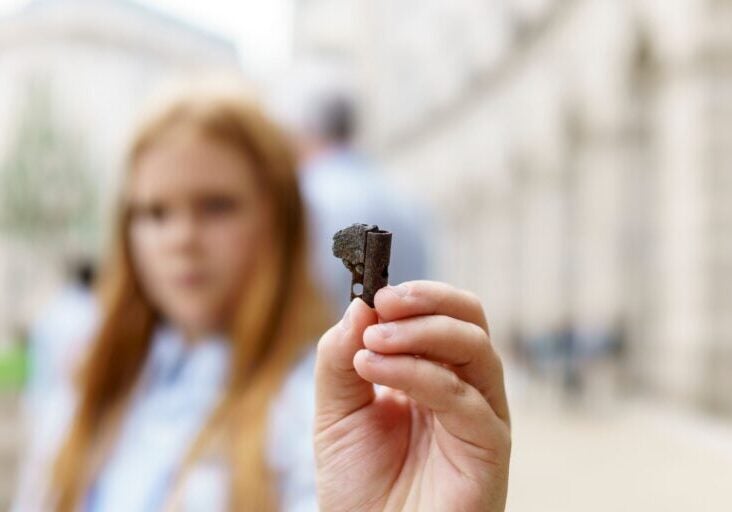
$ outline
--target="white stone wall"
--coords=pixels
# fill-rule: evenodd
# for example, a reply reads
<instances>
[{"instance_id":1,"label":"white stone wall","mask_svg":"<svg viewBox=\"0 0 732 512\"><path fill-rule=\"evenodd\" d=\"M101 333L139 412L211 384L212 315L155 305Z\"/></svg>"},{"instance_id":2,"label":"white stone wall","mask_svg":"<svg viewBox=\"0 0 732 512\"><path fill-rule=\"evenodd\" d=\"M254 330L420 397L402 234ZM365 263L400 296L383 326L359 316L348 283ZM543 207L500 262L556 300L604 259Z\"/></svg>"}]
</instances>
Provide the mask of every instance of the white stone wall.
<instances>
[{"instance_id":1,"label":"white stone wall","mask_svg":"<svg viewBox=\"0 0 732 512\"><path fill-rule=\"evenodd\" d=\"M239 58L231 43L133 2L109 0L58 0L32 3L14 15L0 20L0 160L5 155L14 138L18 114L24 100L28 80L46 79L50 86L57 121L74 137L82 141L93 179L99 190L102 225L106 225L114 202L122 158L130 129L147 95L160 83L182 77L238 70ZM0 269L0 289L13 291L0 297L0 340L4 339L12 325L27 322L54 290L60 277L64 253L73 248L45 247L18 249L17 243L0 238L0 252L3 260ZM51 271L49 277L42 273L30 281L21 277L26 275L22 253L29 250L44 253ZM76 249L99 251L102 247Z\"/></svg>"},{"instance_id":2,"label":"white stone wall","mask_svg":"<svg viewBox=\"0 0 732 512\"><path fill-rule=\"evenodd\" d=\"M438 277L476 290L485 300L498 342L516 329L529 336L545 333L568 319L581 328L611 328L621 322L629 334L632 378L653 393L687 403L705 403L732 410L732 399L724 396L732 373L732 292L728 292L732 269L732 209L728 200L732 191L732 135L732 3L691 0L588 0L520 2L371 2L351 1L366 12L360 31L338 47L362 64L362 82L367 83L368 143L387 163L395 179L432 205L441 218L436 228Z\"/></svg>"}]
</instances>

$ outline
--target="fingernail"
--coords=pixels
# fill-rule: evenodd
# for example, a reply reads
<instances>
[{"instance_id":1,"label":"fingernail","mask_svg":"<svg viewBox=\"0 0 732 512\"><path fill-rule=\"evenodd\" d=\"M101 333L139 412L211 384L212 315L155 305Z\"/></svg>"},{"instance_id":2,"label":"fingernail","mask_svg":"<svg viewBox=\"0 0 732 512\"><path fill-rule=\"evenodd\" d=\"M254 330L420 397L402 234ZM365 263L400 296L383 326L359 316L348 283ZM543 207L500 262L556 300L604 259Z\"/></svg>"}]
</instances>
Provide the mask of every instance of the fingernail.
<instances>
[{"instance_id":1,"label":"fingernail","mask_svg":"<svg viewBox=\"0 0 732 512\"><path fill-rule=\"evenodd\" d=\"M392 323L385 323L383 324L378 324L374 327L378 330L379 335L383 338L388 338L394 333L395 329L395 325Z\"/></svg>"},{"instance_id":2,"label":"fingernail","mask_svg":"<svg viewBox=\"0 0 732 512\"><path fill-rule=\"evenodd\" d=\"M409 290L408 286L405 284L401 284L397 286L390 286L389 289L395 294L400 297L404 297L408 294Z\"/></svg>"}]
</instances>

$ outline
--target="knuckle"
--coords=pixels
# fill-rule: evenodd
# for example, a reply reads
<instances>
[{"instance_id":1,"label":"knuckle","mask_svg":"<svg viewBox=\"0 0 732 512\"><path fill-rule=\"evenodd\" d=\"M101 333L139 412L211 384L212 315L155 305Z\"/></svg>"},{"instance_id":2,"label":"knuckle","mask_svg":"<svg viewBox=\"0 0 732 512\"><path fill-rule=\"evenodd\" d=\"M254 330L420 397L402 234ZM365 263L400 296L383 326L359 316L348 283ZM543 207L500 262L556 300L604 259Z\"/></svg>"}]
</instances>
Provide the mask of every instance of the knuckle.
<instances>
[{"instance_id":1,"label":"knuckle","mask_svg":"<svg viewBox=\"0 0 732 512\"><path fill-rule=\"evenodd\" d=\"M320 338L316 346L316 357L319 359L332 359L333 355L333 351L338 349L338 345L340 341L340 328L336 325L329 328Z\"/></svg>"},{"instance_id":2,"label":"knuckle","mask_svg":"<svg viewBox=\"0 0 732 512\"><path fill-rule=\"evenodd\" d=\"M502 379L503 377L503 362L498 352L487 334L482 329L482 335L477 339L476 346L476 360L483 371L494 373Z\"/></svg>"},{"instance_id":3,"label":"knuckle","mask_svg":"<svg viewBox=\"0 0 732 512\"><path fill-rule=\"evenodd\" d=\"M475 292L468 290L465 291L466 300L468 304L471 308L482 309L482 302L479 296Z\"/></svg>"},{"instance_id":4,"label":"knuckle","mask_svg":"<svg viewBox=\"0 0 732 512\"><path fill-rule=\"evenodd\" d=\"M504 372L504 363L501 357L494 351L495 357L495 364L496 372L501 376L503 376Z\"/></svg>"},{"instance_id":5,"label":"knuckle","mask_svg":"<svg viewBox=\"0 0 732 512\"><path fill-rule=\"evenodd\" d=\"M500 356L496 350L491 346L488 357L488 362L490 369L494 372L502 379L504 368L503 362Z\"/></svg>"},{"instance_id":6,"label":"knuckle","mask_svg":"<svg viewBox=\"0 0 732 512\"><path fill-rule=\"evenodd\" d=\"M489 328L481 298L474 292L467 290L465 292L464 290L466 307L475 314L475 317L479 319L479 327L487 333L489 332Z\"/></svg>"},{"instance_id":7,"label":"knuckle","mask_svg":"<svg viewBox=\"0 0 732 512\"><path fill-rule=\"evenodd\" d=\"M460 397L465 395L467 390L466 384L460 379L456 373L450 371L448 379L448 389L451 394Z\"/></svg>"},{"instance_id":8,"label":"knuckle","mask_svg":"<svg viewBox=\"0 0 732 512\"><path fill-rule=\"evenodd\" d=\"M449 284L437 281L415 281L410 288L410 293L417 300L424 304L427 309L434 313L442 309L443 306L449 299L454 292L454 288Z\"/></svg>"},{"instance_id":9,"label":"knuckle","mask_svg":"<svg viewBox=\"0 0 732 512\"><path fill-rule=\"evenodd\" d=\"M435 314L423 317L425 323L424 324L425 332L435 335L453 338L457 331L455 324L454 319L448 316L440 314Z\"/></svg>"},{"instance_id":10,"label":"knuckle","mask_svg":"<svg viewBox=\"0 0 732 512\"><path fill-rule=\"evenodd\" d=\"M478 350L482 351L486 351L490 350L490 339L488 335L483 328L476 324L470 323L471 337L475 344Z\"/></svg>"},{"instance_id":11,"label":"knuckle","mask_svg":"<svg viewBox=\"0 0 732 512\"><path fill-rule=\"evenodd\" d=\"M479 362L482 361L486 361L489 359L490 351L492 350L489 338L485 331L479 326L475 324L469 323L467 325L467 344L471 359Z\"/></svg>"},{"instance_id":12,"label":"knuckle","mask_svg":"<svg viewBox=\"0 0 732 512\"><path fill-rule=\"evenodd\" d=\"M329 336L330 331L328 331L322 335L318 342L316 346L316 358L321 359L328 355L328 354L331 349L329 348L331 336Z\"/></svg>"}]
</instances>

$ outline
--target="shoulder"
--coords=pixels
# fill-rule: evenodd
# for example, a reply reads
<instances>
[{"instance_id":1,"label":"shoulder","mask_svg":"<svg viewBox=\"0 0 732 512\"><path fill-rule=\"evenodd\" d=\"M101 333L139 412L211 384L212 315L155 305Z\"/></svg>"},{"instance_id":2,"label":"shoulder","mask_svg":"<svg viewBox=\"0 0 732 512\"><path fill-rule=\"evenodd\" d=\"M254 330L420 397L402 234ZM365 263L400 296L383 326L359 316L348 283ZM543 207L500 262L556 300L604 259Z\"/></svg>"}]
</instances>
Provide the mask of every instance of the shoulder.
<instances>
[{"instance_id":1,"label":"shoulder","mask_svg":"<svg viewBox=\"0 0 732 512\"><path fill-rule=\"evenodd\" d=\"M303 352L288 374L284 381L281 393L283 398L289 394L295 392L303 384L314 386L314 377L316 353L315 343L313 344L303 351Z\"/></svg>"},{"instance_id":2,"label":"shoulder","mask_svg":"<svg viewBox=\"0 0 732 512\"><path fill-rule=\"evenodd\" d=\"M313 428L315 409L315 349L313 345L298 361L285 379L278 395L272 404L270 412L267 445L266 449L268 462L276 477L281 509L289 511L317 511L315 475L315 462L313 442Z\"/></svg>"},{"instance_id":3,"label":"shoulder","mask_svg":"<svg viewBox=\"0 0 732 512\"><path fill-rule=\"evenodd\" d=\"M292 368L284 380L279 393L275 397L271 405L269 416L270 448L269 453L275 465L286 463L291 460L293 454L288 450L293 449L297 452L302 450L304 444L310 445L309 437L312 433L312 425L315 409L315 346L306 351Z\"/></svg>"}]
</instances>

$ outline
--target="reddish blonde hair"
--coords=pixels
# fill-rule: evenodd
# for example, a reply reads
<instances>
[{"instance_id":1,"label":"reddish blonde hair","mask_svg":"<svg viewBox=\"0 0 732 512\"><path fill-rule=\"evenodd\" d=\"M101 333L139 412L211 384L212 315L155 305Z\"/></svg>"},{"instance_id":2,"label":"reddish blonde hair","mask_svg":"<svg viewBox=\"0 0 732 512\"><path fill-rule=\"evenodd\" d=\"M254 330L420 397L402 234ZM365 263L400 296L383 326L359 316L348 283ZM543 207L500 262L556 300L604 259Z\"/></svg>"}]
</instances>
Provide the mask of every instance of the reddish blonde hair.
<instances>
[{"instance_id":1,"label":"reddish blonde hair","mask_svg":"<svg viewBox=\"0 0 732 512\"><path fill-rule=\"evenodd\" d=\"M129 152L126 173L127 182L140 156L171 130L180 127L192 128L204 138L235 148L254 165L273 215L271 254L258 255L255 271L245 291L230 329L231 357L229 378L216 409L190 449L178 479L180 484L186 468L207 451L214 450L230 459L233 509L266 511L275 507L274 485L265 460L265 427L269 402L276 393L288 369L305 345L323 333L330 319L321 297L309 279L303 206L298 189L295 158L285 138L240 88L209 88L178 93L152 112L136 133ZM78 376L78 409L53 467L52 499L55 509L66 512L78 507L100 464L121 420L133 387L148 356L154 326L158 320L156 310L145 295L134 271L129 239L130 208L123 193L109 256L103 269L100 296L104 315L87 358Z\"/></svg>"}]
</instances>

